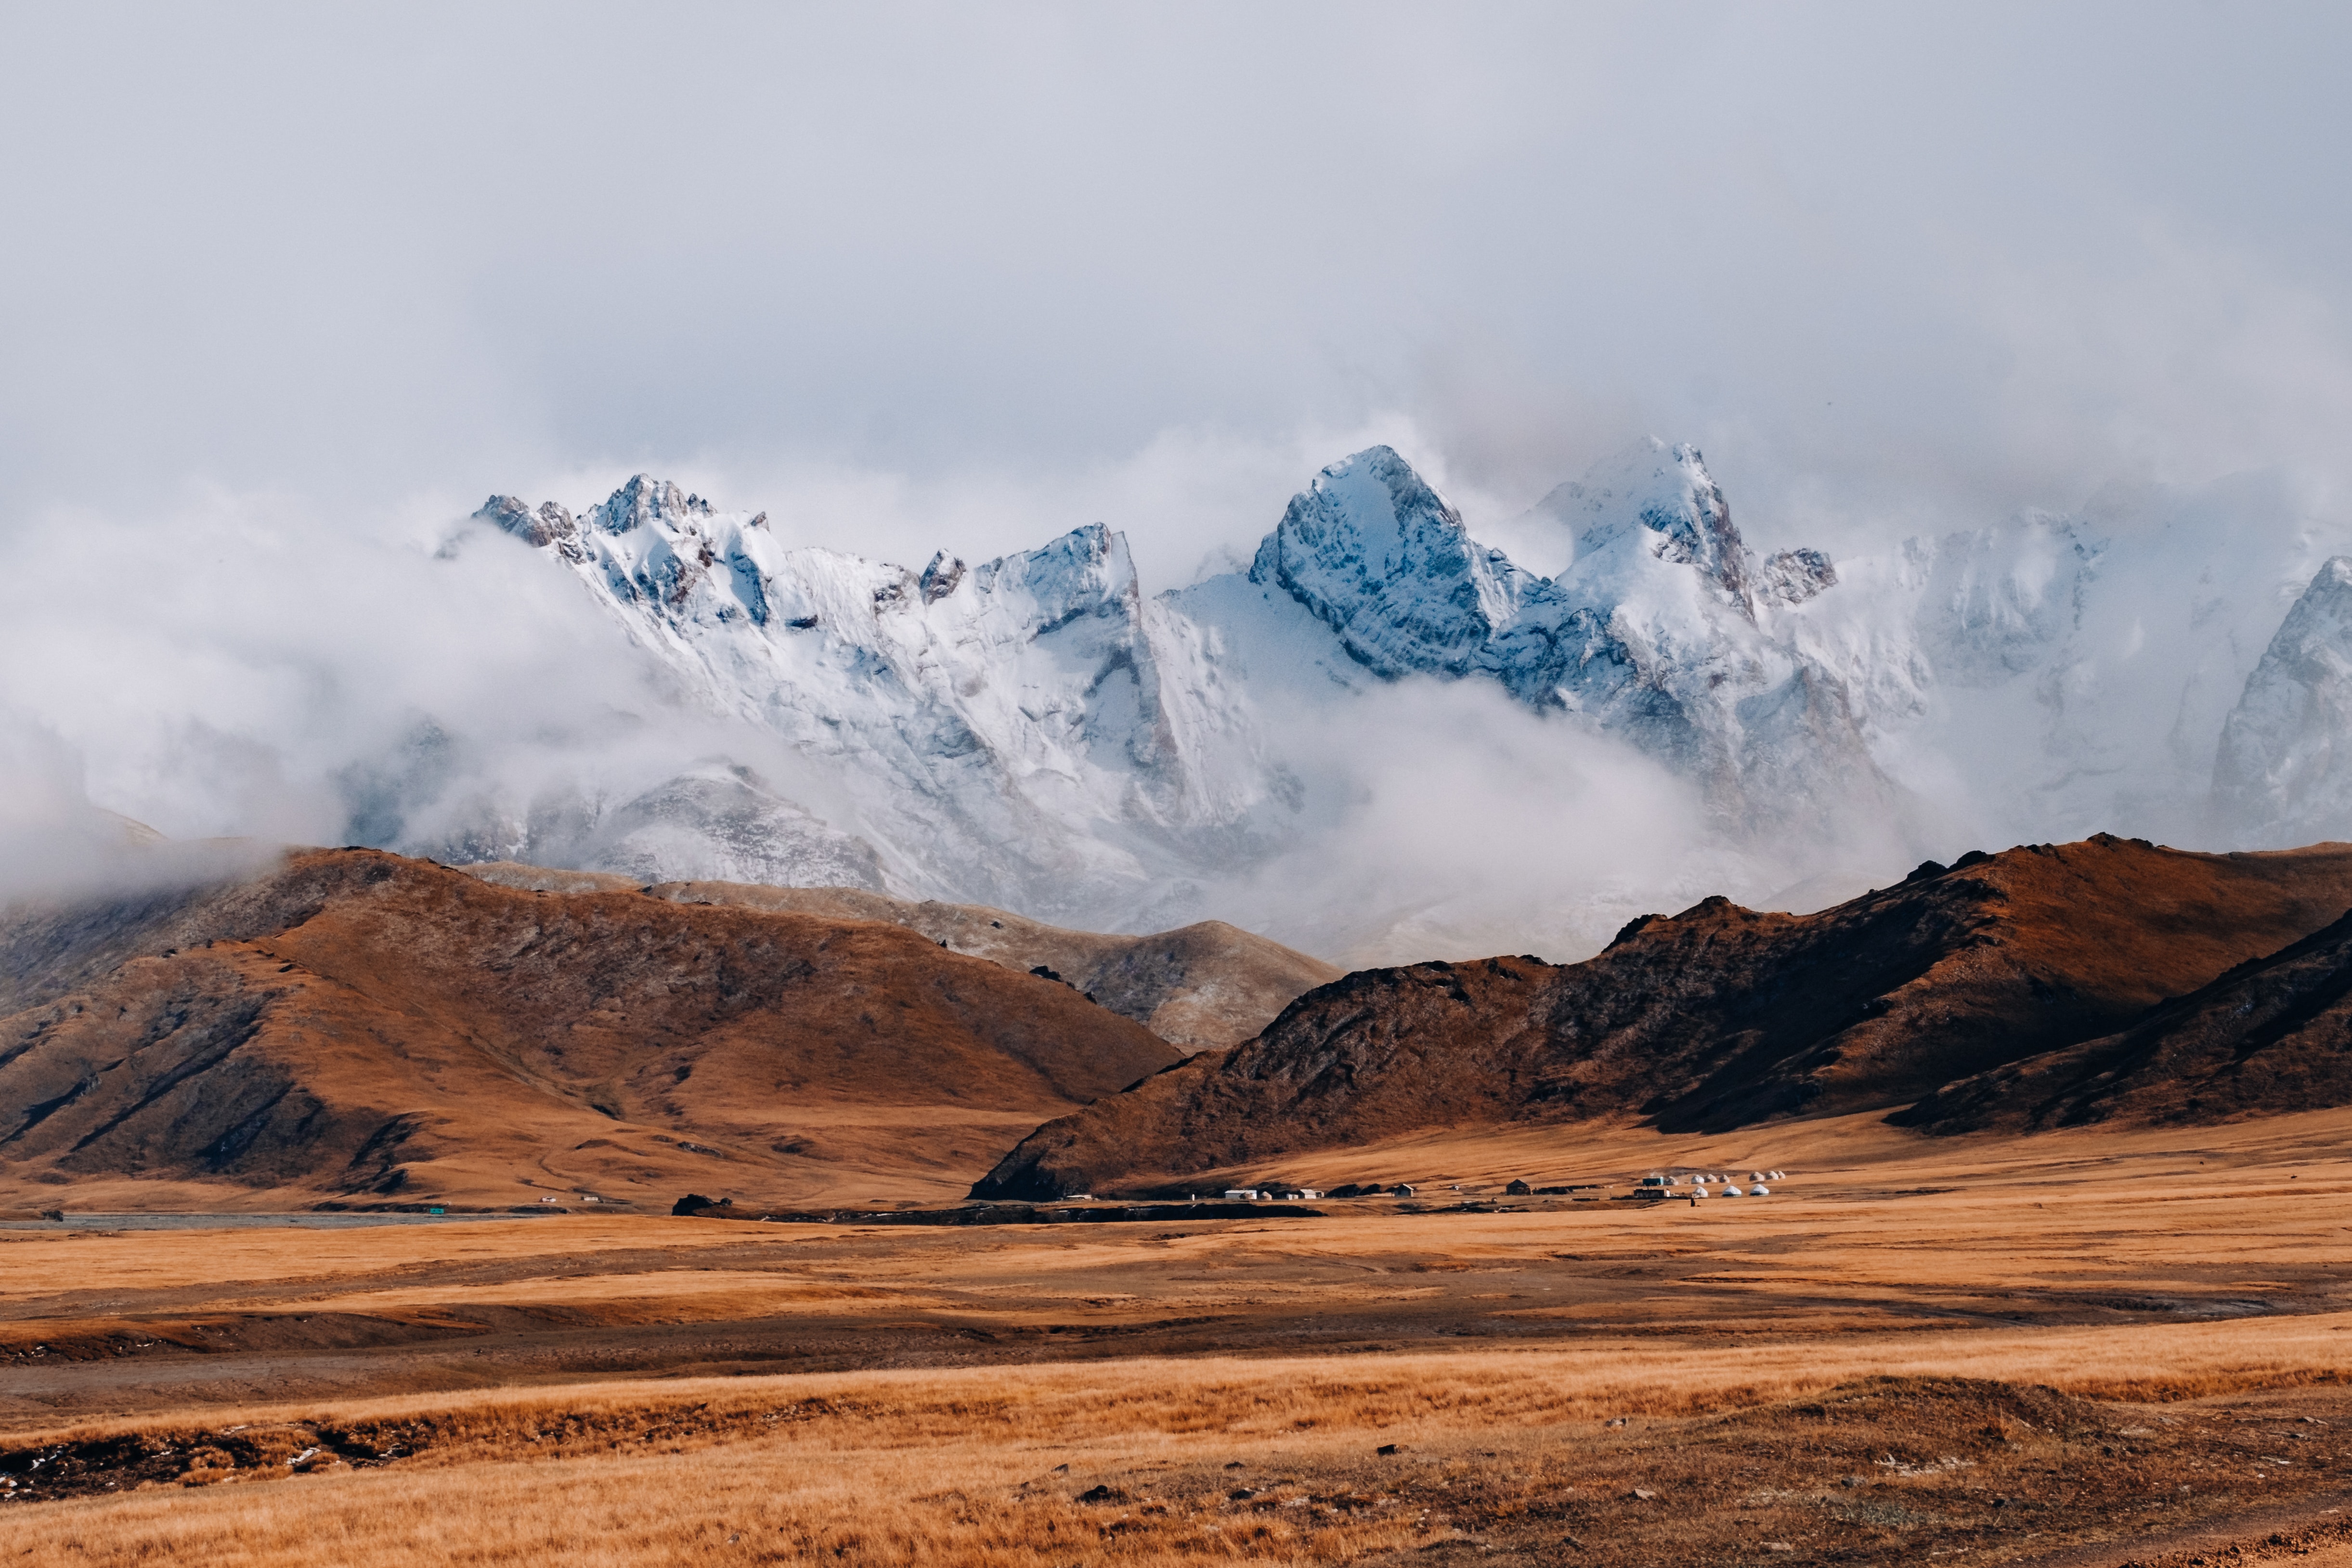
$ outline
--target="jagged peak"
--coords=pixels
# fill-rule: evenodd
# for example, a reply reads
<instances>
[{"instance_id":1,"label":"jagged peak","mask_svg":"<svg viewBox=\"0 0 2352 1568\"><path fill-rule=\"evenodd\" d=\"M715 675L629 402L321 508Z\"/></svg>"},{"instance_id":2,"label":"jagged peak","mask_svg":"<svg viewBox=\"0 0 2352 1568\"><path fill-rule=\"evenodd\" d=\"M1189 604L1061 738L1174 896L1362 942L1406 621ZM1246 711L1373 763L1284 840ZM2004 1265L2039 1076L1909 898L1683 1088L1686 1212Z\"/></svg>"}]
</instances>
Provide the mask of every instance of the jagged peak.
<instances>
[{"instance_id":1,"label":"jagged peak","mask_svg":"<svg viewBox=\"0 0 2352 1568\"><path fill-rule=\"evenodd\" d=\"M1442 498L1400 455L1386 445L1374 445L1325 466L1289 503L1280 522L1262 541L1248 574L1252 581L1299 591L1298 571L1311 563L1317 575L1327 575L1336 567L1366 588L1407 573L1426 572L1433 563L1457 573L1477 548L1469 539L1458 512Z\"/></svg>"},{"instance_id":2,"label":"jagged peak","mask_svg":"<svg viewBox=\"0 0 2352 1568\"><path fill-rule=\"evenodd\" d=\"M518 497L509 495L494 495L473 516L473 519L487 522L539 548L574 537L578 526L568 509L554 502L544 502L535 512Z\"/></svg>"},{"instance_id":3,"label":"jagged peak","mask_svg":"<svg viewBox=\"0 0 2352 1568\"><path fill-rule=\"evenodd\" d=\"M488 523L509 532L521 533L531 526L532 515L528 505L518 497L494 493L472 516L473 519Z\"/></svg>"},{"instance_id":4,"label":"jagged peak","mask_svg":"<svg viewBox=\"0 0 2352 1568\"><path fill-rule=\"evenodd\" d=\"M945 550L939 550L921 574L918 582L924 603L933 602L954 591L965 575L965 564L961 558L950 558Z\"/></svg>"},{"instance_id":5,"label":"jagged peak","mask_svg":"<svg viewBox=\"0 0 2352 1568\"><path fill-rule=\"evenodd\" d=\"M1539 581L1470 538L1459 516L1393 448L1370 447L1323 468L1290 502L1276 528L1262 540L1247 576L1252 582L1286 592L1338 632L1350 657L1386 677L1437 670L1462 673L1498 627L1516 612L1520 595Z\"/></svg>"},{"instance_id":6,"label":"jagged peak","mask_svg":"<svg viewBox=\"0 0 2352 1568\"><path fill-rule=\"evenodd\" d=\"M1555 487L1536 507L1573 531L1578 561L1638 542L1659 558L1697 567L1738 601L1749 594L1750 562L1720 487L1712 477L1697 447L1649 436L1593 465L1583 476Z\"/></svg>"},{"instance_id":7,"label":"jagged peak","mask_svg":"<svg viewBox=\"0 0 2352 1568\"><path fill-rule=\"evenodd\" d=\"M676 484L640 473L633 476L603 503L590 510L584 520L606 532L619 535L646 525L667 524L674 527L692 517L711 516L713 505L698 496L684 492Z\"/></svg>"},{"instance_id":8,"label":"jagged peak","mask_svg":"<svg viewBox=\"0 0 2352 1568\"><path fill-rule=\"evenodd\" d=\"M1124 536L1098 522L1079 527L1038 547L989 560L959 574L959 580L969 580L980 595L989 596L1010 589L1037 596L1041 601L1072 604L1101 604L1139 599L1139 585ZM956 591L952 580L936 596L944 598ZM934 566L943 572L950 569L935 557Z\"/></svg>"},{"instance_id":9,"label":"jagged peak","mask_svg":"<svg viewBox=\"0 0 2352 1568\"><path fill-rule=\"evenodd\" d=\"M2333 591L2352 591L2352 557L2339 555L2329 558L2315 575L2305 592L2325 589Z\"/></svg>"}]
</instances>

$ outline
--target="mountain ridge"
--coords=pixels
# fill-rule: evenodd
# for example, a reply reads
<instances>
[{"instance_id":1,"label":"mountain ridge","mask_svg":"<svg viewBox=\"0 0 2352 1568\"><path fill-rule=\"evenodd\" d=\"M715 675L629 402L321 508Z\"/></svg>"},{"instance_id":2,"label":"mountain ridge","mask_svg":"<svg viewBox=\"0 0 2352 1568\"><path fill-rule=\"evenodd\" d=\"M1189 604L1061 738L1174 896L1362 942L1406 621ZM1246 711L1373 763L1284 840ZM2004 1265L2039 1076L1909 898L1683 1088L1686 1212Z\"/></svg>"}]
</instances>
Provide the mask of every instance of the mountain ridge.
<instances>
[{"instance_id":1,"label":"mountain ridge","mask_svg":"<svg viewBox=\"0 0 2352 1568\"><path fill-rule=\"evenodd\" d=\"M1922 866L1903 882L1811 916L1752 911L1715 896L1674 916L1643 915L1592 960L1560 967L1523 956L1361 971L1301 997L1254 1041L1202 1056L1034 1132L972 1190L977 1197L1053 1196L1058 1190L1180 1189L1186 1176L1442 1127L1634 1119L1665 1132L1719 1131L1775 1119L1897 1110L1958 1080L2105 1035L2166 1001L2335 923L2352 904L2352 845L2210 856L2102 835L2073 845L2034 845Z\"/></svg>"},{"instance_id":2,"label":"mountain ridge","mask_svg":"<svg viewBox=\"0 0 2352 1568\"><path fill-rule=\"evenodd\" d=\"M953 951L984 958L1023 973L1045 972L1184 1051L1234 1044L1256 1033L1298 994L1340 977L1337 967L1217 920L1131 938L1055 927L992 906L906 901L854 886L799 888L711 882L665 883L639 887L635 879L613 873L555 871L505 862L484 862L453 868L499 884L537 891L630 891L678 903L722 904L890 923L917 932Z\"/></svg>"}]
</instances>

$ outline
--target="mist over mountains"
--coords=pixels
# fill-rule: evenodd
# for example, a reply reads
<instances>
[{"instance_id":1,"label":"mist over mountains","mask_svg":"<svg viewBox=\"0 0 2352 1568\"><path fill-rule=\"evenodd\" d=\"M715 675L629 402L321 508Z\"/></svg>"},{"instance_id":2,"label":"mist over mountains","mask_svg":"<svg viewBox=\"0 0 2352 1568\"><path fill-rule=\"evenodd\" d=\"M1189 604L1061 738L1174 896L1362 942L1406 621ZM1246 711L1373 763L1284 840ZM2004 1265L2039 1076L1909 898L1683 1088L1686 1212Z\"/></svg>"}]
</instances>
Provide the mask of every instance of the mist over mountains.
<instances>
[{"instance_id":1,"label":"mist over mountains","mask_svg":"<svg viewBox=\"0 0 2352 1568\"><path fill-rule=\"evenodd\" d=\"M2189 844L2259 848L2352 834L2352 786L2340 776L2352 653L2352 539L2311 521L2283 485L2252 477L2192 491L2105 492L2075 516L2039 513L1862 552L1750 548L1699 452L1650 439L1555 488L1504 531L1568 560L1547 577L1480 543L1402 455L1379 445L1329 465L1297 495L1244 567L1168 589L1141 581L1120 531L1094 524L1026 551L972 564L940 552L919 569L781 541L767 519L642 475L592 507L496 496L439 546L436 574L564 582L563 657L604 672L604 715L548 702L536 737L419 708L397 733L333 768L344 839L455 862L509 859L640 876L832 885L995 905L1097 930L1149 930L1216 915L1350 963L1515 948L1580 957L1641 909L1718 891L1765 906L1815 907L1898 874L1917 858L2109 829Z\"/></svg>"}]
</instances>

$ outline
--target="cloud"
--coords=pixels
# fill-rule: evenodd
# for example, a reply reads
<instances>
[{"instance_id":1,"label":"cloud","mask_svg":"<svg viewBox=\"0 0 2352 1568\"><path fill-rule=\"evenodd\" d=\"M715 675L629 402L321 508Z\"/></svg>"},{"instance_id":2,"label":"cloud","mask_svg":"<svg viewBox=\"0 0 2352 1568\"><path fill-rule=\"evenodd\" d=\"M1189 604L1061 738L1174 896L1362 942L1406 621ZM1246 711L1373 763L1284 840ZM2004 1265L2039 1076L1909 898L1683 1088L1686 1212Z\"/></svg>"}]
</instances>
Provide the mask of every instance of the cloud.
<instances>
[{"instance_id":1,"label":"cloud","mask_svg":"<svg viewBox=\"0 0 2352 1568\"><path fill-rule=\"evenodd\" d=\"M1713 892L1758 898L1789 878L1767 862L1713 831L1698 792L1654 761L1614 740L1524 708L1486 683L1413 680L1265 716L1280 764L1300 780L1303 805L1295 839L1266 862L1207 892L1202 903L1238 922L1351 966L1474 957L1508 949L1563 961L1590 956L1626 920L1644 912L1685 907Z\"/></svg>"},{"instance_id":2,"label":"cloud","mask_svg":"<svg viewBox=\"0 0 2352 1568\"><path fill-rule=\"evenodd\" d=\"M0 707L0 904L183 885L248 871L274 854L275 845L244 840L178 844L160 841L146 825L94 806L83 788L81 760L68 742L35 718Z\"/></svg>"},{"instance_id":3,"label":"cloud","mask_svg":"<svg viewBox=\"0 0 2352 1568\"><path fill-rule=\"evenodd\" d=\"M135 521L61 508L18 547L17 569L49 591L28 598L0 629L0 697L79 753L93 798L178 840L238 834L287 842L341 842L352 809L340 776L356 762L394 754L428 721L471 737L473 765L519 786L556 769L640 785L664 776L645 754L690 754L709 741L708 724L678 708L575 584L515 541L410 507L330 520L287 497L199 493L163 516Z\"/></svg>"},{"instance_id":4,"label":"cloud","mask_svg":"<svg viewBox=\"0 0 2352 1568\"><path fill-rule=\"evenodd\" d=\"M571 469L828 467L940 487L973 473L1071 487L1181 432L1272 444L1403 414L1468 485L1521 498L1643 429L1702 442L1764 518L1809 493L1864 507L1924 489L1993 507L2072 504L2104 479L2165 461L2183 482L2299 454L2341 404L2347 217L2315 200L2352 114L2328 79L2352 20L2323 7L2231 15L2186 3L1941 14L1842 5L1629 11L1503 5L1444 15L1405 5L1190 6L1166 13L1059 5L844 12L713 6L662 16L619 5L412 6L365 15L255 5L139 14L26 8L0 23L12 58L40 60L0 108L0 193L60 238L0 256L4 528L61 500L155 510L189 481L306 496L331 514L439 487L467 497Z\"/></svg>"},{"instance_id":5,"label":"cloud","mask_svg":"<svg viewBox=\"0 0 2352 1568\"><path fill-rule=\"evenodd\" d=\"M23 716L0 711L0 898L73 881L86 875L109 847L105 824L90 808L80 782L79 759L59 737Z\"/></svg>"}]
</instances>

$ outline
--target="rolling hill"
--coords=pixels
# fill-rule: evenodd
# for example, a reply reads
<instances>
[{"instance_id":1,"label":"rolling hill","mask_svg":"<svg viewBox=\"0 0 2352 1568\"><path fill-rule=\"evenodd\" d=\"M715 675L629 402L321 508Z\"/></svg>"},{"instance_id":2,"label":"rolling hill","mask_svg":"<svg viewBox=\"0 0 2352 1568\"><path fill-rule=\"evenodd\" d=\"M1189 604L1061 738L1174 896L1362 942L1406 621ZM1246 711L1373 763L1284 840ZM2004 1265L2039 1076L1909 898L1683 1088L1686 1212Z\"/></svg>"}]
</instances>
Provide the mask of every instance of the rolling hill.
<instances>
[{"instance_id":1,"label":"rolling hill","mask_svg":"<svg viewBox=\"0 0 2352 1568\"><path fill-rule=\"evenodd\" d=\"M448 1203L499 1207L583 1197L667 1205L685 1188L808 1202L935 1197L959 1191L1026 1129L1181 1060L1173 1048L1066 985L961 955L898 925L832 915L681 903L622 891L529 892L375 851L297 852L268 875L181 892L13 912L0 936L0 1200L104 1208Z\"/></svg>"},{"instance_id":2,"label":"rolling hill","mask_svg":"<svg viewBox=\"0 0 2352 1568\"><path fill-rule=\"evenodd\" d=\"M887 923L902 926L957 951L1027 973L1044 968L1111 1010L1133 1019L1184 1051L1232 1045L1255 1035L1298 995L1341 977L1338 967L1213 919L1148 936L1109 935L1055 926L990 906L906 900L856 887L790 887L718 882L654 883L642 891L676 903L725 905ZM456 868L503 885L549 891L634 890L634 880L615 873L551 870L501 862Z\"/></svg>"}]
</instances>

